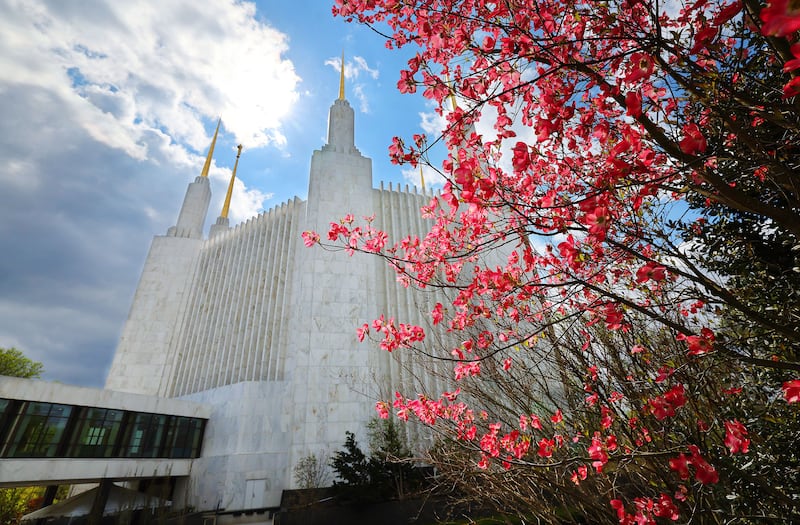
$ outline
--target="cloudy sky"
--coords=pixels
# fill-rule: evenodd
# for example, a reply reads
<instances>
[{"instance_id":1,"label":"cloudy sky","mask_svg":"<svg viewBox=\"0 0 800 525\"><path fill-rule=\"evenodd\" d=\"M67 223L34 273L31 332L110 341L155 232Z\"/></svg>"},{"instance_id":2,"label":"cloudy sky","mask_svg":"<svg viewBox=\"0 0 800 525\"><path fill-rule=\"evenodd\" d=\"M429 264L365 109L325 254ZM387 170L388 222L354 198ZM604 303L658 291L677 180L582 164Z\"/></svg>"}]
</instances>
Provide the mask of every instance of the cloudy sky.
<instances>
[{"instance_id":1,"label":"cloudy sky","mask_svg":"<svg viewBox=\"0 0 800 525\"><path fill-rule=\"evenodd\" d=\"M375 181L413 181L419 176L388 164L386 151L393 135L409 136L435 121L421 97L402 96L395 90L399 70L408 54L386 51L381 38L368 29L331 17L329 0L261 0L254 2L227 0L83 1L0 0L0 251L0 347L15 347L44 365L46 379L87 386L103 385L152 236L163 234L175 221L187 185L199 173L218 116L224 120L211 172L213 196L207 226L219 212L238 143L245 145L229 215L234 224L295 196L306 197L310 154L325 143L327 110L338 94L340 52L346 53L347 97L356 110L356 142L363 154L373 158Z\"/></svg>"}]
</instances>

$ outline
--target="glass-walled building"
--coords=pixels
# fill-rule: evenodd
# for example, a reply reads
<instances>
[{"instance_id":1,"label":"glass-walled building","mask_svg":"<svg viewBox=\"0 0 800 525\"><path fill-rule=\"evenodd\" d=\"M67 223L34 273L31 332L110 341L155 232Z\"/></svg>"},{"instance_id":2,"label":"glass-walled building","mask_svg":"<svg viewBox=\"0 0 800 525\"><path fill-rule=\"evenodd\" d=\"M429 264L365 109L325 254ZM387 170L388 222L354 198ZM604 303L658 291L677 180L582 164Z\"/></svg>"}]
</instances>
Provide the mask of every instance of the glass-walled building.
<instances>
[{"instance_id":1,"label":"glass-walled building","mask_svg":"<svg viewBox=\"0 0 800 525\"><path fill-rule=\"evenodd\" d=\"M174 415L131 411L119 409L14 399L0 398L0 458L195 458L199 456L206 419Z\"/></svg>"}]
</instances>

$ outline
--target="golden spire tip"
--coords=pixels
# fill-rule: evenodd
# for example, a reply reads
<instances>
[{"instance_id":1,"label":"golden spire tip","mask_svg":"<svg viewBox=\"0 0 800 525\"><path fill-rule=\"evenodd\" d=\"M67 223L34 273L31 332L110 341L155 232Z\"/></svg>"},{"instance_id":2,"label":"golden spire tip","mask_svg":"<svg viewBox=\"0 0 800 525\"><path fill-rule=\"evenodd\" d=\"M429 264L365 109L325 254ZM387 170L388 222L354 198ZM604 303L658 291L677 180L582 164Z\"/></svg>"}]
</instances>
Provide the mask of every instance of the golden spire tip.
<instances>
[{"instance_id":1,"label":"golden spire tip","mask_svg":"<svg viewBox=\"0 0 800 525\"><path fill-rule=\"evenodd\" d=\"M219 117L217 125L207 155L207 157L201 172L201 177L208 177L211 162L221 122L221 117Z\"/></svg>"},{"instance_id":2,"label":"golden spire tip","mask_svg":"<svg viewBox=\"0 0 800 525\"><path fill-rule=\"evenodd\" d=\"M339 96L339 100L345 100L345 70L344 55L344 51L342 51L340 66L340 73Z\"/></svg>"},{"instance_id":3,"label":"golden spire tip","mask_svg":"<svg viewBox=\"0 0 800 525\"><path fill-rule=\"evenodd\" d=\"M452 108L452 111L457 111L458 107L455 94L455 84L454 82L450 82L448 78L447 82L449 86L449 96Z\"/></svg>"},{"instance_id":4,"label":"golden spire tip","mask_svg":"<svg viewBox=\"0 0 800 525\"><path fill-rule=\"evenodd\" d=\"M237 147L238 150L235 163L230 181L228 187L227 192L220 217L227 218L229 210L233 187L235 181L238 164L241 154L243 146L240 143Z\"/></svg>"}]
</instances>

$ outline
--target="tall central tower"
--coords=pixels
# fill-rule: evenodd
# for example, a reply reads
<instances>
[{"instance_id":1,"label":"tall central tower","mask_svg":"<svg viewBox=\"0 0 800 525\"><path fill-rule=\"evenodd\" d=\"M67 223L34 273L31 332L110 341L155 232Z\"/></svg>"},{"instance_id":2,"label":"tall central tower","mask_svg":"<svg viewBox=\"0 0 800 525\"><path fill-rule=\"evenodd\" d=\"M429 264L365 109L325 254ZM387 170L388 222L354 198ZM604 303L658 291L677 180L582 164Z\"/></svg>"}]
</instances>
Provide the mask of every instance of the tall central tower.
<instances>
[{"instance_id":1,"label":"tall central tower","mask_svg":"<svg viewBox=\"0 0 800 525\"><path fill-rule=\"evenodd\" d=\"M315 450L341 446L346 431L363 430L364 424L373 412L372 405L377 396L374 355L356 340L355 328L374 318L376 291L376 258L358 254L349 258L342 252L303 248L298 255L298 286L292 322L296 345L290 359L293 374L306 379L293 382L292 398L295 404L294 440L291 454L296 458ZM343 95L343 78L339 97L329 109L327 145L313 152L310 170L308 198L303 229L315 230L324 238L331 225L349 213L360 219L375 213L373 198L371 160L361 155L354 142L354 111Z\"/></svg>"}]
</instances>

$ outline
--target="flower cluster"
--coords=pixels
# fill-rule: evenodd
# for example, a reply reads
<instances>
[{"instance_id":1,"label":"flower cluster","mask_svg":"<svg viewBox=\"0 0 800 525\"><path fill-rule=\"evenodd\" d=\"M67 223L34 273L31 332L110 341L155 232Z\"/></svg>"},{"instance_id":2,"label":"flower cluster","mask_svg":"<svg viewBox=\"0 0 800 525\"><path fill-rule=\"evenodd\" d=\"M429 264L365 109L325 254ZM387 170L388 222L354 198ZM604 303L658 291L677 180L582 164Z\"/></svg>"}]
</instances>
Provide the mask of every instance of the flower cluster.
<instances>
[{"instance_id":1,"label":"flower cluster","mask_svg":"<svg viewBox=\"0 0 800 525\"><path fill-rule=\"evenodd\" d=\"M757 428L737 407L746 403L747 382L727 371L771 366L783 371L798 368L766 350L735 344L748 338L715 317L726 308L773 333L792 332L759 304L752 306L694 256L697 248L728 242L724 235L711 238L728 211L762 219L760 224L798 234L796 207L781 205L798 199L789 180L796 141L779 132L793 114L792 97L800 96L800 10L793 0L769 0L763 8L736 0L688 2L664 11L657 2L542 0L537 2L338 0L333 13L386 29L389 47L415 46L396 87L403 93L423 92L447 124L441 142L448 150L440 169L447 182L421 211L431 230L425 237L408 236L394 243L369 223L357 227L350 216L332 225L327 237L349 252L362 251L385 255L404 285L447 290L430 309L430 324L445 335L442 357L452 363L453 381L470 391L470 405L455 396L396 398L392 404L399 419L417 418L465 442L481 470L497 465L513 470L534 462L583 488L601 479L617 492L610 505L621 523L653 523L659 518L673 520L706 502L703 485L720 483L719 469L733 460L720 456L754 453ZM474 385L523 382L547 365L562 366L583 405L562 411L546 403L531 393L486 400L497 392ZM434 345L420 328L381 318L358 328L359 340L374 332L385 350ZM395 137L388 151L393 163L418 165L431 142L419 134L409 142ZM787 404L800 403L800 379L784 377L760 391L771 404L781 391ZM648 460L649 472L666 471L629 493L613 485ZM688 481L674 497L662 492L675 477ZM302 236L306 245L320 244L318 235L308 232ZM389 403L375 405L380 417L389 417Z\"/></svg>"}]
</instances>

